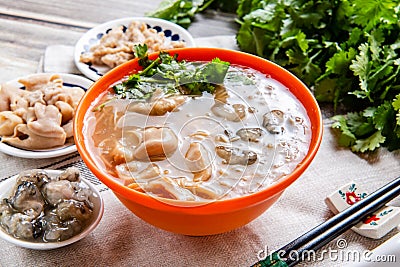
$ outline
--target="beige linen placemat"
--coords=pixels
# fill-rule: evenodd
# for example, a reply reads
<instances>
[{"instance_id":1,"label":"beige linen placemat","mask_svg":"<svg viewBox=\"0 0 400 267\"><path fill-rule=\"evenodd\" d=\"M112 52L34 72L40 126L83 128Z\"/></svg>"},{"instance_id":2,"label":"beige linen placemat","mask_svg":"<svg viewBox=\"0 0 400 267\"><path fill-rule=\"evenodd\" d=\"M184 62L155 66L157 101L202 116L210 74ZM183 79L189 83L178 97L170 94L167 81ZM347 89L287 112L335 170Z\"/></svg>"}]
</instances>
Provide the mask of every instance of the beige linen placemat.
<instances>
[{"instance_id":1,"label":"beige linen placemat","mask_svg":"<svg viewBox=\"0 0 400 267\"><path fill-rule=\"evenodd\" d=\"M256 262L262 251L277 249L301 234L332 216L323 200L325 196L351 179L364 186L367 190L372 191L396 177L400 172L400 153L389 153L383 149L365 159L344 149L337 148L334 136L327 124L320 150L308 170L286 191L278 202L256 220L241 228L224 234L202 237L192 237L179 235L160 230L142 221L125 208L116 198L111 191L106 189L87 169L78 154L61 159L53 164L35 164L36 160L20 159L19 162L25 162L24 167L64 168L71 165L76 166L82 170L84 177L98 185L105 202L105 210L103 219L93 233L79 242L60 249L48 251L37 251L19 248L0 239L0 266L166 266L247 266ZM342 251L346 252L371 250L398 231L394 230L381 240L372 240L348 231L340 237L348 244ZM343 266L344 262L339 259L335 261L325 258L321 261L303 263L304 266ZM3 168L10 168L9 164L15 165L16 161L0 153L0 158ZM323 249L337 249L335 240Z\"/></svg>"}]
</instances>

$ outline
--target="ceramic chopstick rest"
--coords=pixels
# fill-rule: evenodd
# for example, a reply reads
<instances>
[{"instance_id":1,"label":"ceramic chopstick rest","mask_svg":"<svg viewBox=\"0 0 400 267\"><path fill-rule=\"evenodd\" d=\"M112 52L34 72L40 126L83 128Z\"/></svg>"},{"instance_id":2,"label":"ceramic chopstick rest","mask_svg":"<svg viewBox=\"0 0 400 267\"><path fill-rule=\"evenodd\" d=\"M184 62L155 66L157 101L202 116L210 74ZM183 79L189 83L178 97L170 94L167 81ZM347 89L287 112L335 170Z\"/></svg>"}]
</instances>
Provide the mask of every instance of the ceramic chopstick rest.
<instances>
[{"instance_id":1,"label":"ceramic chopstick rest","mask_svg":"<svg viewBox=\"0 0 400 267\"><path fill-rule=\"evenodd\" d=\"M390 231L395 228L400 224L400 207L386 206L377 211L367 218L362 222L359 223L351 229L361 235L374 239L378 239L383 237Z\"/></svg>"},{"instance_id":2,"label":"ceramic chopstick rest","mask_svg":"<svg viewBox=\"0 0 400 267\"><path fill-rule=\"evenodd\" d=\"M346 209L355 203L366 197L369 194L362 188L361 188L353 182L351 182L343 186L329 195L325 198L325 202L329 209L335 214L339 213Z\"/></svg>"},{"instance_id":3,"label":"ceramic chopstick rest","mask_svg":"<svg viewBox=\"0 0 400 267\"><path fill-rule=\"evenodd\" d=\"M363 221L359 223L355 226L351 229L360 235L374 239L378 239L383 237L390 231L395 228L400 224L400 207L386 206L374 213ZM368 194L364 189L352 181L351 183L345 185L340 188L326 197L325 202L329 209L336 214L346 209L355 203L365 198Z\"/></svg>"}]
</instances>

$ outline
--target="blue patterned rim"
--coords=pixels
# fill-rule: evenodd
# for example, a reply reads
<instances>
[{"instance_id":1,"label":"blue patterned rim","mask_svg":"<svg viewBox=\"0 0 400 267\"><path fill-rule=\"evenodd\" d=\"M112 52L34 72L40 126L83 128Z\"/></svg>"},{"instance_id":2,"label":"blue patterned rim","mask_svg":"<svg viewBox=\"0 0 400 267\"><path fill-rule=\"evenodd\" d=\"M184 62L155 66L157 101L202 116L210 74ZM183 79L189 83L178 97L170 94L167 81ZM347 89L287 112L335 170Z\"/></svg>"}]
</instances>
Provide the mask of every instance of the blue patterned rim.
<instances>
[{"instance_id":1,"label":"blue patterned rim","mask_svg":"<svg viewBox=\"0 0 400 267\"><path fill-rule=\"evenodd\" d=\"M87 91L87 88L84 87L80 85L69 83L63 82L63 86L68 87L78 87L86 91ZM25 90L26 87L25 86L21 86L21 87L18 88L24 90Z\"/></svg>"}]
</instances>

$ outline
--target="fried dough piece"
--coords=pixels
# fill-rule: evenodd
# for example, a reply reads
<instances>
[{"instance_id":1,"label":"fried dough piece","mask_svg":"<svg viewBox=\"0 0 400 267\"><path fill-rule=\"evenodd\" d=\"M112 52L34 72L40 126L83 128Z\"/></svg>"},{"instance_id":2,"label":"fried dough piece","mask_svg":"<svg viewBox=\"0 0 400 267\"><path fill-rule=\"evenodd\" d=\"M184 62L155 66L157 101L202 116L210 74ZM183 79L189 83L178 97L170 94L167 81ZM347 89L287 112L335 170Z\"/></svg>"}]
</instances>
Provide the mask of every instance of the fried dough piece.
<instances>
[{"instance_id":1,"label":"fried dough piece","mask_svg":"<svg viewBox=\"0 0 400 267\"><path fill-rule=\"evenodd\" d=\"M1 112L0 113L0 136L8 136L13 135L14 131L14 129L18 124L22 124L24 123L21 117L18 116L11 111L3 111Z\"/></svg>"},{"instance_id":2,"label":"fried dough piece","mask_svg":"<svg viewBox=\"0 0 400 267\"><path fill-rule=\"evenodd\" d=\"M26 149L38 149L55 147L64 145L65 141L65 133L63 136L51 137L46 137L38 135L29 130L26 124L20 124L15 127L14 131L14 135L10 137L3 137L1 142L7 143L16 147Z\"/></svg>"}]
</instances>

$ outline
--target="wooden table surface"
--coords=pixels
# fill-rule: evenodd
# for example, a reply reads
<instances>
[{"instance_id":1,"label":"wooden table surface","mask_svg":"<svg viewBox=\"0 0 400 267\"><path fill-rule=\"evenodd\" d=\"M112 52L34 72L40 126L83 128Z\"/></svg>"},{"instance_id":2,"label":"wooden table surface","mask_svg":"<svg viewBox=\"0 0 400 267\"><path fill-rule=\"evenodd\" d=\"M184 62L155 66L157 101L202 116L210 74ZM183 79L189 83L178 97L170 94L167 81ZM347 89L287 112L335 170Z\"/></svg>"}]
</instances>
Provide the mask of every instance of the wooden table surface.
<instances>
[{"instance_id":1,"label":"wooden table surface","mask_svg":"<svg viewBox=\"0 0 400 267\"><path fill-rule=\"evenodd\" d=\"M107 21L125 17L132 17L145 16L147 12L154 11L162 0L133 1L125 0L112 0L104 1L88 0L84 1L76 0L60 0L54 1L40 0L30 1L20 0L16 1L0 0L0 82L5 82L11 79L36 72L40 60L47 46L60 44L73 46L88 29ZM235 34L237 25L234 21L234 16L230 14L222 14L211 11L196 16L196 20L188 30L195 38L200 37L218 35L230 35Z\"/></svg>"}]
</instances>

